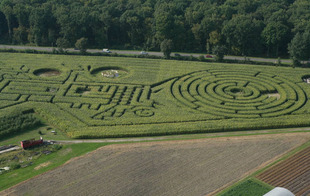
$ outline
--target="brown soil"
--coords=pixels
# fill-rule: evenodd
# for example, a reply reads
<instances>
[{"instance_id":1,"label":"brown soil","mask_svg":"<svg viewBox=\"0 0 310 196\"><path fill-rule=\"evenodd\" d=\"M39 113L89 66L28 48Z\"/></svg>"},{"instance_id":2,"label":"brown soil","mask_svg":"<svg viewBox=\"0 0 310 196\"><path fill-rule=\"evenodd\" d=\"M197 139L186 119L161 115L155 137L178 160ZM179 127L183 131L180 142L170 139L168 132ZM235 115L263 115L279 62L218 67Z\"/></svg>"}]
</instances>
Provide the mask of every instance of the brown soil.
<instances>
[{"instance_id":1,"label":"brown soil","mask_svg":"<svg viewBox=\"0 0 310 196\"><path fill-rule=\"evenodd\" d=\"M46 167L52 163L48 161L48 162L43 163L34 168L36 170L38 170L42 168Z\"/></svg>"},{"instance_id":2,"label":"brown soil","mask_svg":"<svg viewBox=\"0 0 310 196\"><path fill-rule=\"evenodd\" d=\"M233 137L210 139L187 140L183 141L153 142L129 144L118 144L106 146L99 149L82 157L76 158L58 168L15 186L0 193L6 195L115 195L207 195L228 184L235 182L243 177L248 173L260 168L275 157L277 157L302 144L310 139L310 133L295 133L291 134Z\"/></svg>"},{"instance_id":3,"label":"brown soil","mask_svg":"<svg viewBox=\"0 0 310 196\"><path fill-rule=\"evenodd\" d=\"M257 176L257 178L273 186L286 188L292 192L297 196L304 195L306 191L310 190L310 146L306 149L302 150L302 151L272 167L261 174Z\"/></svg>"},{"instance_id":4,"label":"brown soil","mask_svg":"<svg viewBox=\"0 0 310 196\"><path fill-rule=\"evenodd\" d=\"M48 77L57 76L61 74L61 72L57 70L41 70L43 71L39 71L34 74L41 77Z\"/></svg>"}]
</instances>

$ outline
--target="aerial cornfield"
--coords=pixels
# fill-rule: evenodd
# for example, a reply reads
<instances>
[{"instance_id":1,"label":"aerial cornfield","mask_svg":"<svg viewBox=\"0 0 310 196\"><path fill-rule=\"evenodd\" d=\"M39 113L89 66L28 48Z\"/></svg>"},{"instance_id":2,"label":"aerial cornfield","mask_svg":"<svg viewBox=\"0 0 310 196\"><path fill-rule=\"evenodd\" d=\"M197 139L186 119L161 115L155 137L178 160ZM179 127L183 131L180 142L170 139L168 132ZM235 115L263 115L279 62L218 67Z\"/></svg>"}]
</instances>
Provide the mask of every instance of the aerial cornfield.
<instances>
[{"instance_id":1,"label":"aerial cornfield","mask_svg":"<svg viewBox=\"0 0 310 196\"><path fill-rule=\"evenodd\" d=\"M305 68L297 68L213 63L117 57L104 57L28 54L0 53L0 118L1 127L5 127L6 121L13 121L13 127L17 115L22 116L29 115L20 123L42 119L47 123L60 129L72 138L94 138L162 135L262 129L271 128L310 126L310 84L306 82L310 75Z\"/></svg>"}]
</instances>

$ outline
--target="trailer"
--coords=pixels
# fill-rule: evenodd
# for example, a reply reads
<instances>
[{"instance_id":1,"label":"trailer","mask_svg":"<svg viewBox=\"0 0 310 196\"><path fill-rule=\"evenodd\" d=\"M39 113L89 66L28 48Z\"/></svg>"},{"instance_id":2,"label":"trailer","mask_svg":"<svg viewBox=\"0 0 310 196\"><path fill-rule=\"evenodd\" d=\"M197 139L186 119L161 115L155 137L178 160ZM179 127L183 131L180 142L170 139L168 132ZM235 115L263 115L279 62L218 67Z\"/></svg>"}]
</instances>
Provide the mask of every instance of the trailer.
<instances>
[{"instance_id":1,"label":"trailer","mask_svg":"<svg viewBox=\"0 0 310 196\"><path fill-rule=\"evenodd\" d=\"M39 140L35 140L34 138L28 140L24 140L20 142L22 148L24 149L36 146L43 144L43 139L41 136Z\"/></svg>"}]
</instances>

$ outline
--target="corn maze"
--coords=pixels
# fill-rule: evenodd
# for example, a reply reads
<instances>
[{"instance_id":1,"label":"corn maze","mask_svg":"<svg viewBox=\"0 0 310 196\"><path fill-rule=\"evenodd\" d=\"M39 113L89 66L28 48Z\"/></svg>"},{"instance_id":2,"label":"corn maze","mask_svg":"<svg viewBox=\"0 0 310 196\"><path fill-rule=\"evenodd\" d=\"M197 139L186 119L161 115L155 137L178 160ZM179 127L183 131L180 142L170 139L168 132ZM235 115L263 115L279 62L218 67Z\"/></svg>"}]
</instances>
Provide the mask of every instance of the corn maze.
<instances>
[{"instance_id":1,"label":"corn maze","mask_svg":"<svg viewBox=\"0 0 310 196\"><path fill-rule=\"evenodd\" d=\"M306 102L306 96L304 91L297 85L287 79L274 75L261 72L253 72L243 73L232 71L208 70L186 75L175 81L172 87L172 93L174 97L185 105L193 109L203 112L230 118L247 118L270 117L277 116L285 114L289 114L301 108Z\"/></svg>"},{"instance_id":2,"label":"corn maze","mask_svg":"<svg viewBox=\"0 0 310 196\"><path fill-rule=\"evenodd\" d=\"M310 124L309 116L310 112L309 102L310 86L305 80L307 69L280 68L256 66L226 65L186 62L122 58L100 57L73 57L46 55L14 54L1 53L0 66L0 117L17 110L30 110L39 117L44 119L50 124L58 127L71 137L78 138L112 137L175 134L254 129L306 126ZM105 77L104 74L117 73L114 77Z\"/></svg>"}]
</instances>

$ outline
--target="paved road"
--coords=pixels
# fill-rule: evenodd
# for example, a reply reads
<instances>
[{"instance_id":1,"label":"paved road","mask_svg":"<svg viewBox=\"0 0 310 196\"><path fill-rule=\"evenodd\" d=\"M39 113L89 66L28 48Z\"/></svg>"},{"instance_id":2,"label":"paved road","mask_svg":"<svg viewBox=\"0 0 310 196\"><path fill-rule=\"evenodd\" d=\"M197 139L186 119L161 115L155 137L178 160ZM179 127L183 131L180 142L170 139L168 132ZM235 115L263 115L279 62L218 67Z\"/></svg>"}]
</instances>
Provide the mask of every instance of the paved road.
<instances>
[{"instance_id":1,"label":"paved road","mask_svg":"<svg viewBox=\"0 0 310 196\"><path fill-rule=\"evenodd\" d=\"M52 52L53 48L54 47L44 47L28 46L24 46L6 45L0 45L0 48L3 49L15 49L19 50L32 49L40 51L45 51ZM276 62L277 60L278 59L263 58L251 57L247 57L248 60L260 62ZM111 49L112 53L125 54L140 54L140 52L138 51L130 51L116 50L112 50ZM236 56L225 56L224 59L237 60L244 60L244 57ZM203 54L193 54L183 53L179 53L180 55L185 56L191 56L198 57L202 55ZM87 52L93 53L102 52L102 50L100 49L88 49ZM161 52L148 52L149 55L162 56L163 56L163 53ZM287 59L283 59L282 62L283 63L291 63L291 60ZM70 48L66 50L72 52L79 52L79 50L75 50L72 48ZM173 56L176 53L172 53Z\"/></svg>"}]
</instances>

